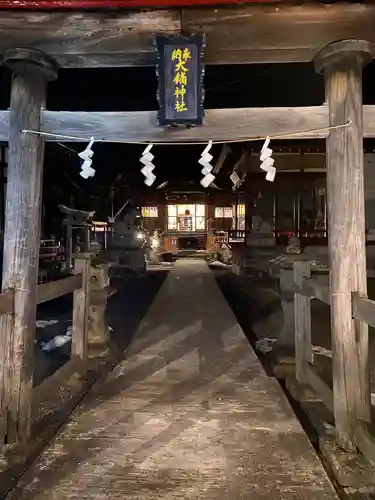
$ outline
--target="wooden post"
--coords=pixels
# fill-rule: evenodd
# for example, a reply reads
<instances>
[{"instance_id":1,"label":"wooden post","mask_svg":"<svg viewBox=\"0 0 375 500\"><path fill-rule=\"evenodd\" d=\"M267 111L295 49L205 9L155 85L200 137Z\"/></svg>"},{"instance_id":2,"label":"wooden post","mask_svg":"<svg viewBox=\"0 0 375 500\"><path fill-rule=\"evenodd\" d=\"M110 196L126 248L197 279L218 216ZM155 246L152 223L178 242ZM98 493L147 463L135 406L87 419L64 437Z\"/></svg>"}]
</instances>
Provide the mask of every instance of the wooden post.
<instances>
[{"instance_id":1,"label":"wooden post","mask_svg":"<svg viewBox=\"0 0 375 500\"><path fill-rule=\"evenodd\" d=\"M355 291L367 296L364 195L362 79L362 67L372 60L370 43L358 40L343 40L329 45L318 54L315 60L316 71L324 73L325 78L326 96L329 108L329 126L339 126L351 121L350 126L330 130L326 143L328 222L328 241L330 258L331 320L333 367L334 410L337 436L340 444L348 451L354 451L354 434L357 417L368 421L370 413L370 400L368 354L368 326L362 323L355 324L352 318L352 307L351 292Z\"/></svg>"},{"instance_id":2,"label":"wooden post","mask_svg":"<svg viewBox=\"0 0 375 500\"><path fill-rule=\"evenodd\" d=\"M296 378L299 383L306 383L306 367L312 360L311 327L311 299L295 291L294 298L295 344ZM294 262L294 284L297 286L302 286L304 277L310 278L310 262Z\"/></svg>"},{"instance_id":3,"label":"wooden post","mask_svg":"<svg viewBox=\"0 0 375 500\"><path fill-rule=\"evenodd\" d=\"M279 337L279 347L284 349L287 352L295 348L295 318L294 309L295 305L294 300L294 294L293 290L294 286L294 273L293 268L280 268L280 275L279 280L281 304L283 313L283 322Z\"/></svg>"},{"instance_id":4,"label":"wooden post","mask_svg":"<svg viewBox=\"0 0 375 500\"><path fill-rule=\"evenodd\" d=\"M79 356L85 365L87 361L88 353L88 327L89 305L89 282L90 272L91 254L77 254L74 259L74 273L82 273L82 285L80 289L74 291L73 304L73 317L72 340L71 356Z\"/></svg>"},{"instance_id":5,"label":"wooden post","mask_svg":"<svg viewBox=\"0 0 375 500\"><path fill-rule=\"evenodd\" d=\"M103 357L107 356L109 352L109 333L105 318L105 314L109 292L109 268L108 263L104 263L97 266L90 266L89 293L90 297L89 306L88 343L88 359Z\"/></svg>"},{"instance_id":6,"label":"wooden post","mask_svg":"<svg viewBox=\"0 0 375 500\"><path fill-rule=\"evenodd\" d=\"M57 77L57 65L53 59L39 51L31 49L11 49L4 54L4 63L14 72L11 87L8 174L5 216L3 269L2 290L17 289L14 318L8 315L0 318L0 327L2 339L0 364L3 368L3 384L0 392L4 405L8 407L8 426L7 437L8 441L28 438L30 425L32 388L33 384L33 359L36 316L36 293L40 236L40 215L41 211L43 159L44 143L39 135L22 133L23 129L40 130L41 109L45 103L46 87L47 82Z\"/></svg>"}]
</instances>

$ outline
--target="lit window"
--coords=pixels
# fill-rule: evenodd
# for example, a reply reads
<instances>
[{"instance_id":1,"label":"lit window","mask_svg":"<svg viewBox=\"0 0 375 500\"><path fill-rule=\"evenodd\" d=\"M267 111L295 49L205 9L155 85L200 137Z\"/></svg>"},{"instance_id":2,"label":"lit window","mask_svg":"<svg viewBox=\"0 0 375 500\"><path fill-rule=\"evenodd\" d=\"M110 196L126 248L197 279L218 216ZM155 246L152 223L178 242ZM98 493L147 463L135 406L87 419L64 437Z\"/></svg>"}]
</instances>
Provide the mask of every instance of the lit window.
<instances>
[{"instance_id":1,"label":"lit window","mask_svg":"<svg viewBox=\"0 0 375 500\"><path fill-rule=\"evenodd\" d=\"M232 218L233 214L233 208L230 206L218 206L220 207L215 207L215 218L219 219L220 218Z\"/></svg>"},{"instance_id":2,"label":"lit window","mask_svg":"<svg viewBox=\"0 0 375 500\"><path fill-rule=\"evenodd\" d=\"M203 204L178 204L176 205L167 205L167 230L170 231L186 232L205 231L206 221L205 213L207 207Z\"/></svg>"},{"instance_id":3,"label":"lit window","mask_svg":"<svg viewBox=\"0 0 375 500\"><path fill-rule=\"evenodd\" d=\"M168 216L168 230L177 230L177 217L175 216Z\"/></svg>"},{"instance_id":4,"label":"lit window","mask_svg":"<svg viewBox=\"0 0 375 500\"><path fill-rule=\"evenodd\" d=\"M146 207L142 207L141 211L142 215L142 217L147 218L157 218L158 216L158 207L153 207L150 206Z\"/></svg>"},{"instance_id":5,"label":"lit window","mask_svg":"<svg viewBox=\"0 0 375 500\"><path fill-rule=\"evenodd\" d=\"M205 213L206 207L204 204L200 204L196 205L196 216L203 217L205 217Z\"/></svg>"},{"instance_id":6,"label":"lit window","mask_svg":"<svg viewBox=\"0 0 375 500\"><path fill-rule=\"evenodd\" d=\"M233 217L232 228L234 229L241 230L245 230L245 225L246 227L245 220L245 204L238 204L237 207L237 218L234 214L236 213L236 206L233 206Z\"/></svg>"},{"instance_id":7,"label":"lit window","mask_svg":"<svg viewBox=\"0 0 375 500\"><path fill-rule=\"evenodd\" d=\"M177 205L168 205L167 208L167 213L169 217L177 217Z\"/></svg>"},{"instance_id":8,"label":"lit window","mask_svg":"<svg viewBox=\"0 0 375 500\"><path fill-rule=\"evenodd\" d=\"M238 204L237 207L237 215L245 215L245 204ZM235 210L234 208L233 213Z\"/></svg>"}]
</instances>

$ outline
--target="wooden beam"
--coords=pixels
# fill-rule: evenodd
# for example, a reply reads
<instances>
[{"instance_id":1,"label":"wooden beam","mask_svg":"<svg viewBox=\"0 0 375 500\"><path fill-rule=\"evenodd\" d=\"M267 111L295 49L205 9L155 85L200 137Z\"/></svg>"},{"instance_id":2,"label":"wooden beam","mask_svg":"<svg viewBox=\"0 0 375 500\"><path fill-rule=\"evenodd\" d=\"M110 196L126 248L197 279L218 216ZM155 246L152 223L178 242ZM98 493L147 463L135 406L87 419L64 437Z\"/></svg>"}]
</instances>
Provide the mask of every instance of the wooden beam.
<instances>
[{"instance_id":1,"label":"wooden beam","mask_svg":"<svg viewBox=\"0 0 375 500\"><path fill-rule=\"evenodd\" d=\"M26 46L36 48L54 56L61 67L72 68L138 66L148 66L156 64L156 53L153 44L155 33L165 33L170 34L179 33L181 29L180 16L179 10L155 10L151 11L101 12L96 13L90 12L25 12L3 11L0 17L0 51L16 46Z\"/></svg>"},{"instance_id":2,"label":"wooden beam","mask_svg":"<svg viewBox=\"0 0 375 500\"><path fill-rule=\"evenodd\" d=\"M79 139L70 139L65 142L85 142L93 135L97 141L108 140L130 142L134 141L155 142L187 142L191 141L206 142L210 140L221 141L241 140L254 137L258 138L289 133L302 130L322 128L328 126L328 109L325 106L282 108L248 108L207 110L204 127L165 129L157 125L156 112L93 112L43 111L41 130L47 133L75 137ZM9 130L9 111L0 111L0 141L7 141ZM327 134L326 130L299 135L299 138L325 138ZM372 120L368 125L368 132L375 138L375 107L370 106ZM45 137L45 141L56 142L61 142L62 138Z\"/></svg>"},{"instance_id":3,"label":"wooden beam","mask_svg":"<svg viewBox=\"0 0 375 500\"><path fill-rule=\"evenodd\" d=\"M201 127L189 128L167 129L157 126L156 112L152 111L128 112L88 112L66 111L42 111L41 131L51 134L58 134L76 138L65 140L65 142L85 142L93 135L98 142L105 140L129 142L185 142L232 141L295 133L299 131L308 130L313 131L293 137L300 139L323 139L329 133L325 130L314 131L328 126L328 108L324 106L312 106L310 107L280 108L244 108L207 110L205 124ZM366 104L363 108L364 118L364 138L375 138L375 106ZM0 111L0 142L7 142L9 133L9 111ZM55 137L44 137L47 142L64 142L63 138ZM285 138L291 141L292 135Z\"/></svg>"},{"instance_id":4,"label":"wooden beam","mask_svg":"<svg viewBox=\"0 0 375 500\"><path fill-rule=\"evenodd\" d=\"M371 300L366 297L362 297L356 292L352 294L353 306L353 311L352 309L353 316L359 320L363 321L375 329L375 301Z\"/></svg>"},{"instance_id":5,"label":"wooden beam","mask_svg":"<svg viewBox=\"0 0 375 500\"><path fill-rule=\"evenodd\" d=\"M61 279L37 285L37 304L41 304L45 302L50 301L65 295L72 293L76 290L82 288L82 274L78 274Z\"/></svg>"},{"instance_id":6,"label":"wooden beam","mask_svg":"<svg viewBox=\"0 0 375 500\"><path fill-rule=\"evenodd\" d=\"M0 21L0 51L16 46L25 46L39 49L53 56L62 67L72 68L138 66L155 66L156 56L153 45L154 33L205 32L207 36L207 46L205 60L207 64L225 64L307 62L325 45L335 40L360 37L375 44L375 4L338 4L333 5L316 4L265 6L256 5L211 7L181 9L136 11L68 12L26 12L2 11Z\"/></svg>"},{"instance_id":7,"label":"wooden beam","mask_svg":"<svg viewBox=\"0 0 375 500\"><path fill-rule=\"evenodd\" d=\"M306 170L317 169L325 171L326 167L326 159L324 153L301 154L297 153L293 154L287 152L273 154L273 158L275 159L275 165L274 165L278 172L285 171L299 171L302 169ZM259 172L260 160L259 148L257 153L252 153L248 161L248 171L253 172Z\"/></svg>"},{"instance_id":8,"label":"wooden beam","mask_svg":"<svg viewBox=\"0 0 375 500\"><path fill-rule=\"evenodd\" d=\"M217 175L223 166L226 159L231 151L231 149L229 145L225 144L222 148L220 154L220 155L213 170L213 172L216 176Z\"/></svg>"}]
</instances>

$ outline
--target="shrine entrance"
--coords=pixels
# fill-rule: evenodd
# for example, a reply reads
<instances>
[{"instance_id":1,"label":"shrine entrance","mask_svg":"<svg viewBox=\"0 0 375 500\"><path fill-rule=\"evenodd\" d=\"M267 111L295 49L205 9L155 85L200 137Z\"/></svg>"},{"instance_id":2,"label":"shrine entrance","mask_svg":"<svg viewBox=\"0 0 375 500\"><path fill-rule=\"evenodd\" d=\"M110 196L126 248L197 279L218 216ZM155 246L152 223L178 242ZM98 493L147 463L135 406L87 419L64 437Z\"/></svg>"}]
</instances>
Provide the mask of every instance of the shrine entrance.
<instances>
[{"instance_id":1,"label":"shrine entrance","mask_svg":"<svg viewBox=\"0 0 375 500\"><path fill-rule=\"evenodd\" d=\"M92 53L93 42L82 55L74 41L83 26L75 18L68 38L72 43L71 53L61 44L54 45L55 36L49 13L45 17L47 37L42 44L35 43L27 30L21 40L26 48L17 48L16 42L8 39L3 61L12 73L10 108L0 112L0 141L9 143L4 239L3 292L4 313L1 317L2 341L0 348L0 366L6 367L0 386L1 402L15 442L28 439L30 431L33 385L33 338L36 305L41 298L37 288L37 258L39 254L42 183L45 142L81 144L82 178L91 179L95 174L95 146L103 142L139 145L145 187L156 186L154 147L200 147L201 191L212 188L225 161L227 148L232 144L255 144L252 152L247 148L234 163L231 175L231 194L241 186L251 189L251 164L260 166L258 171L271 186L278 173L273 149L276 141L326 139L326 174L327 214L322 206L321 218L328 220L328 258L325 271L329 274L329 286L319 286L312 276L311 258L285 263L294 281L284 296L285 302L294 302L291 314L294 336L296 379L299 385L312 387L335 417L335 441L349 454L360 452L371 463L374 459L374 439L368 429L371 419L368 325L374 325L375 304L367 298L363 139L375 137L375 106L362 104L362 71L372 60L374 8L365 7L358 17L352 7L327 10L323 37L315 27L322 14L317 7L303 7L296 20L310 40L307 48L298 46L302 33L290 27L290 16L282 27L268 11L265 15L277 45L257 47L257 37L244 49L241 37L247 40L252 17L246 7L246 20L231 49L225 29L216 32L217 15L201 11L202 19L188 11L182 22L189 27L206 26L209 33L206 42L202 32L188 37L172 34L180 33L182 21L176 12L127 14L129 27L126 40L136 44L134 50L108 50L106 42L98 42L99 52ZM325 84L325 101L322 105L287 107L251 107L204 110L204 50L208 63L223 64L266 62L268 56L274 62L312 61ZM158 111L55 111L46 109L48 83L58 78L59 64L65 66L158 65ZM207 202L179 200L165 202L165 223L174 246L181 248L202 246L198 239L207 233L208 221L212 219ZM328 387L314 371L311 341L311 298L319 298L330 305L333 364L332 369L333 388ZM270 247L259 242L266 236L252 220L251 206L258 193L236 200L232 218L236 220L232 243L240 242L242 247L234 266L240 267L247 239L258 242L252 247ZM79 276L70 281L77 303L75 325L87 333L88 262L83 257L79 262ZM75 363L87 362L87 339L83 333L75 347ZM146 35L137 29L132 33L134 16L143 27L151 14L158 21ZM108 17L109 33L125 32L117 26L124 19ZM233 204L232 199L217 206L224 219L227 207ZM150 38L158 46L158 60L150 52ZM96 14L87 14L88 24L95 24ZM10 15L7 22L12 25L19 17ZM262 20L257 18L258 31L263 28ZM220 151L211 155L216 145ZM337 18L341 23L336 30Z\"/></svg>"}]
</instances>

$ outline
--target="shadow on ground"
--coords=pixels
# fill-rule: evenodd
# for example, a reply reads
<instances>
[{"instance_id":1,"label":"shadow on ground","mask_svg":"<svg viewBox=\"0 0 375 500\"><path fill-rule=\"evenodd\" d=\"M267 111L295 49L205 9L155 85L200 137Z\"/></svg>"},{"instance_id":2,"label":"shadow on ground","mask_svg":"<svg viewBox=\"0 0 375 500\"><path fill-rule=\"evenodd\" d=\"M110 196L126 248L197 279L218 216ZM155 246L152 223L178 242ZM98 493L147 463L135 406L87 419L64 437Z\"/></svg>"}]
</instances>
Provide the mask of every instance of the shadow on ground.
<instances>
[{"instance_id":1,"label":"shadow on ground","mask_svg":"<svg viewBox=\"0 0 375 500\"><path fill-rule=\"evenodd\" d=\"M112 344L118 350L124 350L130 342L146 312L168 274L168 270L151 270L143 277L137 277L130 275L116 281L111 285L117 288L118 292L109 299L107 310L107 322L110 327L110 333ZM47 351L43 350L43 345L53 339L65 336L72 323L72 293L65 296L38 306L37 318L39 327L36 332L34 385L38 385L69 360L71 343L68 341L60 347Z\"/></svg>"}]
</instances>

